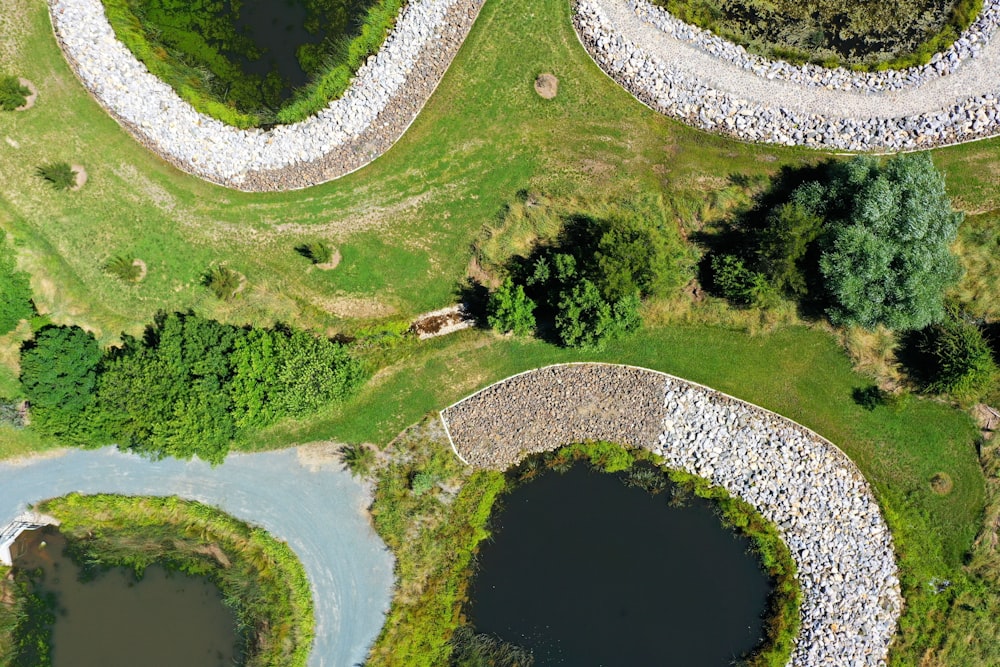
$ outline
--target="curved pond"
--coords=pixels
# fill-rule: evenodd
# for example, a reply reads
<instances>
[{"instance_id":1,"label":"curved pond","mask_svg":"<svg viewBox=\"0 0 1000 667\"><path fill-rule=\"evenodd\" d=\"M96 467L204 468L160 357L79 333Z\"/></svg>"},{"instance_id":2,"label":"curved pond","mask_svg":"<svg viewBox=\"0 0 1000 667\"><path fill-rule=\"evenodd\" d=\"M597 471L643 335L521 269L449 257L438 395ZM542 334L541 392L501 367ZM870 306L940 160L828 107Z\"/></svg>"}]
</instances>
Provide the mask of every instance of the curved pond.
<instances>
[{"instance_id":1,"label":"curved pond","mask_svg":"<svg viewBox=\"0 0 1000 667\"><path fill-rule=\"evenodd\" d=\"M669 488L658 495L624 483L626 476L598 473L579 463L563 475L551 473L523 485L502 499L502 508L494 519L494 536L480 550L468 614L477 631L532 650L538 667L561 665L580 667L663 664L666 650L671 663L691 667L723 667L761 643L770 582L758 559L749 551L750 541L723 527L709 502L693 497L677 504Z\"/></svg>"}]
</instances>

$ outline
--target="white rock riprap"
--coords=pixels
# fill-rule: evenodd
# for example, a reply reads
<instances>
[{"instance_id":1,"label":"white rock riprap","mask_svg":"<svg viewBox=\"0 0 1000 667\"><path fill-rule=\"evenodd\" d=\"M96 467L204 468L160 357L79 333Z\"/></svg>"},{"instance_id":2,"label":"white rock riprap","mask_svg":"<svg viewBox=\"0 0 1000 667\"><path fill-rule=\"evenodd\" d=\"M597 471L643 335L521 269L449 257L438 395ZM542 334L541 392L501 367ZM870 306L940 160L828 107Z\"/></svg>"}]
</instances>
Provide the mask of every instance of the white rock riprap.
<instances>
[{"instance_id":1,"label":"white rock riprap","mask_svg":"<svg viewBox=\"0 0 1000 667\"><path fill-rule=\"evenodd\" d=\"M1000 134L1000 40L996 28L1000 18L1000 0L987 0L983 12L951 49L937 56L932 64L900 71L866 74L770 61L747 53L744 49L680 22L646 0L576 0L574 22L581 41L601 69L651 108L699 128L751 141L855 151L889 151L912 150L959 143Z\"/></svg>"},{"instance_id":2,"label":"white rock riprap","mask_svg":"<svg viewBox=\"0 0 1000 667\"><path fill-rule=\"evenodd\" d=\"M71 66L100 104L125 126L139 141L181 169L223 185L248 190L289 190L327 181L359 168L382 154L402 135L434 90L478 15L483 0L413 0L404 7L383 47L360 68L344 95L305 121L268 130L239 130L197 112L171 88L148 71L116 37L106 18L101 0L48 0L54 31Z\"/></svg>"},{"instance_id":3,"label":"white rock riprap","mask_svg":"<svg viewBox=\"0 0 1000 667\"><path fill-rule=\"evenodd\" d=\"M799 667L884 665L903 604L890 532L867 483L857 467L833 444L805 428L771 412L698 385L647 369L603 364L573 364L548 367L509 378L454 404L440 413L457 454L473 466L505 470L528 455L580 441L608 440L649 449L664 457L669 466L701 476L751 504L776 525L796 560L802 593L802 627L789 665Z\"/></svg>"}]
</instances>

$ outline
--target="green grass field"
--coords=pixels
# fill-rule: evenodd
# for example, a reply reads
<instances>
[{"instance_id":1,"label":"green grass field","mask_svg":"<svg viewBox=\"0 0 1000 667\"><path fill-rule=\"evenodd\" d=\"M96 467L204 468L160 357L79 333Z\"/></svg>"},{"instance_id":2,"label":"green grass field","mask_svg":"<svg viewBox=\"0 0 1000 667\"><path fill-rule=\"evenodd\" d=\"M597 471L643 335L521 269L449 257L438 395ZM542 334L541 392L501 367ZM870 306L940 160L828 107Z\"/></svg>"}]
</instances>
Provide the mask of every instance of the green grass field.
<instances>
[{"instance_id":1,"label":"green grass field","mask_svg":"<svg viewBox=\"0 0 1000 667\"><path fill-rule=\"evenodd\" d=\"M55 322L81 324L110 344L123 332L139 333L157 310L186 309L234 323L283 321L325 332L352 332L451 304L484 227L495 225L522 188L560 198L608 199L652 192L682 204L678 221L688 233L706 221L697 204L722 197L736 177L765 178L788 166L812 163L828 157L814 151L744 144L698 132L647 110L601 73L579 45L571 25L569 0L490 0L437 92L402 140L374 164L346 178L300 192L251 195L225 190L179 172L139 146L100 109L73 76L54 42L43 0L7 0L0 22L0 68L32 79L41 92L34 110L0 114L0 227L11 235L22 268L30 272L37 306ZM376 376L349 405L302 421L282 423L237 446L260 450L320 439L383 444L421 416L507 375L544 364L589 359L647 366L702 383L778 412L811 427L843 448L866 473L892 518L912 570L942 576L958 571L982 524L986 490L970 418L945 404L916 398L898 414L884 407L869 413L852 402L851 391L869 384L822 326L767 326L754 335L716 322L747 322L711 301L694 306L693 325L652 326L595 354L564 350L541 342L504 339L472 331L424 343L409 342L369 357ZM999 316L1000 264L995 253L999 140L990 140L935 152L957 206L973 215L958 242L968 273L957 294L991 320ZM55 160L83 164L91 179L80 192L55 192L34 175L35 166ZM231 303L218 302L199 281L211 264L223 263L247 276L247 289ZM0 427L0 459L57 445L26 432ZM322 239L341 251L342 263L332 271L315 270L293 247ZM141 283L127 286L101 267L119 253L145 260L149 273ZM15 397L18 338L0 342L0 393ZM546 70L559 77L559 96L542 101L532 90L533 79ZM896 664L917 664L930 640L912 640L896 658ZM929 477L943 470L956 481L947 497L931 493Z\"/></svg>"}]
</instances>

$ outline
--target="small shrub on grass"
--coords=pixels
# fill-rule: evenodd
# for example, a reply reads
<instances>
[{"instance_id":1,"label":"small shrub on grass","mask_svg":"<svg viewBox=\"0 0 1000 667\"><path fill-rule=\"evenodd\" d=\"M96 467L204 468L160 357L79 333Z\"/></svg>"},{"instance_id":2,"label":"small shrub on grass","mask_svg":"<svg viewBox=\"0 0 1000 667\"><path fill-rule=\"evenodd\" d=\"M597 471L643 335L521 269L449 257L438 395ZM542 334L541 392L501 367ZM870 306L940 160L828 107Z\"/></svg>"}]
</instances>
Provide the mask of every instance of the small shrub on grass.
<instances>
[{"instance_id":1,"label":"small shrub on grass","mask_svg":"<svg viewBox=\"0 0 1000 667\"><path fill-rule=\"evenodd\" d=\"M0 76L0 110L12 111L26 104L28 95L30 95L30 90L21 84L17 77L9 75Z\"/></svg>"},{"instance_id":2,"label":"small shrub on grass","mask_svg":"<svg viewBox=\"0 0 1000 667\"><path fill-rule=\"evenodd\" d=\"M296 246L295 250L302 256L309 260L313 264L324 264L330 261L332 257L333 251L329 245L321 241L306 243Z\"/></svg>"},{"instance_id":3,"label":"small shrub on grass","mask_svg":"<svg viewBox=\"0 0 1000 667\"><path fill-rule=\"evenodd\" d=\"M50 184L55 190L66 190L75 186L76 182L77 172L73 170L69 164L64 162L58 162L39 166L36 169L36 173Z\"/></svg>"},{"instance_id":4,"label":"small shrub on grass","mask_svg":"<svg viewBox=\"0 0 1000 667\"><path fill-rule=\"evenodd\" d=\"M941 324L932 326L925 334L923 348L934 360L936 368L927 388L932 391L949 394L962 399L976 400L989 390L998 377L998 369L990 348L978 326L952 316Z\"/></svg>"},{"instance_id":5,"label":"small shrub on grass","mask_svg":"<svg viewBox=\"0 0 1000 667\"><path fill-rule=\"evenodd\" d=\"M0 335L4 335L15 329L21 320L31 318L34 314L34 308L28 274L17 270L13 250L6 242L4 236L0 232Z\"/></svg>"},{"instance_id":6,"label":"small shrub on grass","mask_svg":"<svg viewBox=\"0 0 1000 667\"><path fill-rule=\"evenodd\" d=\"M230 301L235 297L239 290L241 283L241 274L224 266L217 266L210 269L203 277L202 282L204 286L208 287L217 298L224 301Z\"/></svg>"},{"instance_id":7,"label":"small shrub on grass","mask_svg":"<svg viewBox=\"0 0 1000 667\"><path fill-rule=\"evenodd\" d=\"M871 411L880 406L886 404L886 393L874 384L863 388L855 388L852 393L852 397L854 402L866 410Z\"/></svg>"},{"instance_id":8,"label":"small shrub on grass","mask_svg":"<svg viewBox=\"0 0 1000 667\"><path fill-rule=\"evenodd\" d=\"M762 273L753 271L746 267L743 260L733 255L715 255L711 261L712 275L713 284L720 295L735 304L764 306L776 297L775 291L768 282L767 277Z\"/></svg>"},{"instance_id":9,"label":"small shrub on grass","mask_svg":"<svg viewBox=\"0 0 1000 667\"><path fill-rule=\"evenodd\" d=\"M137 265L133 258L123 255L119 255L108 260L103 267L105 271L117 277L122 281L131 283L138 281L141 275L141 267Z\"/></svg>"},{"instance_id":10,"label":"small shrub on grass","mask_svg":"<svg viewBox=\"0 0 1000 667\"><path fill-rule=\"evenodd\" d=\"M372 470L376 461L375 452L369 447L362 444L349 444L340 448L341 459L346 469L350 471L353 476L358 477L366 477Z\"/></svg>"},{"instance_id":11,"label":"small shrub on grass","mask_svg":"<svg viewBox=\"0 0 1000 667\"><path fill-rule=\"evenodd\" d=\"M509 276L500 287L490 295L487 307L487 321L490 327L502 333L512 332L518 336L529 335L534 329L536 324L534 314L536 304L526 296L523 285L515 285Z\"/></svg>"}]
</instances>

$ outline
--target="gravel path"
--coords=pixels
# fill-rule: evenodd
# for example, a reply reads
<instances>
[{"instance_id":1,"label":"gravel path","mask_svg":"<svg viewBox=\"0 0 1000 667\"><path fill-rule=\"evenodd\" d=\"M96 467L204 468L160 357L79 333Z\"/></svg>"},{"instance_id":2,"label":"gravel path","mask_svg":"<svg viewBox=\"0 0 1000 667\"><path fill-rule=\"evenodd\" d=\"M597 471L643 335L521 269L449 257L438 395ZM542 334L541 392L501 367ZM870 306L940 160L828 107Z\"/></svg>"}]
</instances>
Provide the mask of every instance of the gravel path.
<instances>
[{"instance_id":1,"label":"gravel path","mask_svg":"<svg viewBox=\"0 0 1000 667\"><path fill-rule=\"evenodd\" d=\"M796 562L803 593L801 630L790 664L797 667L884 665L903 604L890 533L867 483L857 467L833 444L805 428L771 412L698 385L647 369L603 364L569 364L531 371L499 382L445 409L441 414L457 454L474 466L504 470L530 454L581 441L608 440L646 448L664 457L669 466L702 476L753 505L778 527Z\"/></svg>"},{"instance_id":2,"label":"gravel path","mask_svg":"<svg viewBox=\"0 0 1000 667\"><path fill-rule=\"evenodd\" d=\"M577 0L575 22L582 42L604 71L651 107L696 126L747 140L851 150L903 150L950 144L1000 134L1000 82L1000 40L995 31L1000 2L987 0L982 21L974 24L965 40L973 45L936 61L936 65L892 75L847 74L843 69L831 75L816 67L777 66L730 45L723 56L708 52L720 41L686 29L665 11L651 6L646 0ZM877 93L870 89L889 86L896 88Z\"/></svg>"},{"instance_id":3,"label":"gravel path","mask_svg":"<svg viewBox=\"0 0 1000 667\"><path fill-rule=\"evenodd\" d=\"M98 450L69 450L55 457L44 457L22 462L0 462L0 525L5 525L33 502L71 492L176 495L214 505L241 519L263 527L279 538L288 542L302 562L313 585L317 636L309 662L310 666L345 667L362 663L380 630L390 602L393 580L391 555L369 525L365 511L367 496L364 489L329 456L316 456L312 450L302 448L249 455L232 455L216 469L198 461L186 462L170 459L153 462L109 448Z\"/></svg>"}]
</instances>

